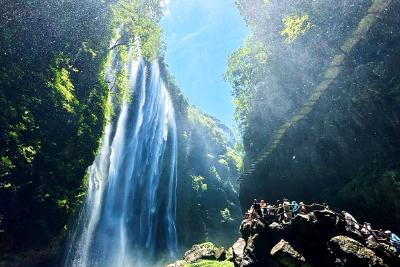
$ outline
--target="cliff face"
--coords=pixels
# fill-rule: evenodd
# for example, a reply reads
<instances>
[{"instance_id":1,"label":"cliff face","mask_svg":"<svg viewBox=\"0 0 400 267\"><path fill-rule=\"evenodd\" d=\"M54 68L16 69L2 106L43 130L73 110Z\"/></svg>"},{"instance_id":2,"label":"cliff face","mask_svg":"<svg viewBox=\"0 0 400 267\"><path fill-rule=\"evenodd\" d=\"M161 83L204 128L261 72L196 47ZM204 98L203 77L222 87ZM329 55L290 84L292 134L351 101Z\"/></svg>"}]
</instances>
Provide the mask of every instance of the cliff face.
<instances>
[{"instance_id":1,"label":"cliff face","mask_svg":"<svg viewBox=\"0 0 400 267\"><path fill-rule=\"evenodd\" d=\"M270 57L265 66L265 76L259 80L249 107L248 122L244 135L244 141L247 158L240 188L240 198L242 206L248 206L255 197L271 200L287 197L300 200L329 202L339 207L345 207L355 215L369 219L377 224L399 230L400 212L399 136L400 94L399 66L400 54L399 16L398 11L400 7L398 1L356 1L352 5L347 1L329 4L319 0L309 5L300 1L294 9L284 8L286 1L280 5L271 0L269 6L260 6L253 16L250 11L255 10L239 0L239 7L246 20L255 25L255 34L269 50ZM285 43L284 36L273 32L285 28L285 17L289 14L306 14L311 26L293 41ZM268 36L256 28L265 28L265 23L269 23L271 32ZM267 17L274 12L279 12L282 22Z\"/></svg>"},{"instance_id":2,"label":"cliff face","mask_svg":"<svg viewBox=\"0 0 400 267\"><path fill-rule=\"evenodd\" d=\"M83 182L86 169L93 161L106 121L106 105L108 90L100 74L102 67L104 51L107 51L111 34L110 25L112 18L109 3L89 1L65 1L51 4L47 1L6 1L2 3L0 48L2 52L0 56L0 178L0 251L4 252L25 250L34 247L38 249L48 245L64 228L72 211L81 203L84 190Z\"/></svg>"},{"instance_id":3,"label":"cliff face","mask_svg":"<svg viewBox=\"0 0 400 267\"><path fill-rule=\"evenodd\" d=\"M178 133L178 177L177 200L177 218L178 240L182 248L187 248L196 242L211 241L226 244L231 243L236 237L241 215L241 211L238 197L237 186L238 170L241 164L241 158L233 149L234 141L232 132L216 119L202 112L187 101L164 66L163 75L174 102Z\"/></svg>"},{"instance_id":4,"label":"cliff face","mask_svg":"<svg viewBox=\"0 0 400 267\"><path fill-rule=\"evenodd\" d=\"M236 267L275 266L300 266L304 267L323 266L398 266L400 259L395 247L383 242L372 246L366 242L362 233L357 229L348 225L346 221L332 210L314 210L311 217L307 215L296 215L289 224L279 224L275 222L271 223L262 219L250 218L243 220L240 229L243 239L239 239L233 246L233 260Z\"/></svg>"},{"instance_id":5,"label":"cliff face","mask_svg":"<svg viewBox=\"0 0 400 267\"><path fill-rule=\"evenodd\" d=\"M141 53L148 62L161 52L161 29L156 24L162 14L160 1L121 0L115 1L45 1L22 1L6 0L1 3L0 34L0 130L0 266L31 266L62 254L62 244L68 228L72 228L74 218L84 202L87 183L86 172L98 152L104 127L111 118L118 115L119 110L112 110L109 100L124 101L130 96L126 92L128 74L122 67L127 60L129 40L139 37L143 45ZM236 230L240 213L236 188L233 184L237 177L236 167L238 158L230 147L232 143L231 132L216 120L189 105L164 70L164 78L174 99L179 131L178 216L179 239L183 246L202 240L222 237ZM107 65L111 64L110 51L116 51L116 78L106 81L104 73ZM119 40L110 45L112 39Z\"/></svg>"}]
</instances>

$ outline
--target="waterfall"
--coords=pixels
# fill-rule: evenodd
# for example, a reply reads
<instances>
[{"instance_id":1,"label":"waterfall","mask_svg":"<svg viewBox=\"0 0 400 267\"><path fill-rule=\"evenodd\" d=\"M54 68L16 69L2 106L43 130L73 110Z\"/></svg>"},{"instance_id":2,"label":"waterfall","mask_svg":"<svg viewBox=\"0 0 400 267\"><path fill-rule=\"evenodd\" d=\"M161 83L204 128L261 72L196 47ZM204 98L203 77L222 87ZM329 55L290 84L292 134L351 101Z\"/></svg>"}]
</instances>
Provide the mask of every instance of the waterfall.
<instances>
[{"instance_id":1,"label":"waterfall","mask_svg":"<svg viewBox=\"0 0 400 267\"><path fill-rule=\"evenodd\" d=\"M119 115L106 126L102 141L101 150L89 170L86 201L78 217L76 226L71 236L65 260L65 267L116 267L147 266L156 255L172 256L177 249L177 237L175 223L176 205L177 155L177 136L172 101L161 77L158 61L151 63L135 59L130 51L127 67L130 92L133 100L118 105ZM106 72L106 79L115 78L115 70L111 67Z\"/></svg>"}]
</instances>

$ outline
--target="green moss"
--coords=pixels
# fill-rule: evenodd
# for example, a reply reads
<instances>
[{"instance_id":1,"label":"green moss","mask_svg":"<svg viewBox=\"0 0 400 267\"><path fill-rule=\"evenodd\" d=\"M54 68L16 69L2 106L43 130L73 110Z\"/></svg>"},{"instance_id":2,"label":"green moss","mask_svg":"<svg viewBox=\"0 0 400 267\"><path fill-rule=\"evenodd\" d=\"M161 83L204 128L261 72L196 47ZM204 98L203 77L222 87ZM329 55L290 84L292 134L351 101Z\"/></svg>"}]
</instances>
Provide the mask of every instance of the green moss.
<instances>
[{"instance_id":1,"label":"green moss","mask_svg":"<svg viewBox=\"0 0 400 267\"><path fill-rule=\"evenodd\" d=\"M74 105L78 102L73 93L74 89L73 83L72 83L70 75L70 71L65 67L57 66L59 64L54 65L50 67L53 76L50 82L48 82L48 86L53 89L56 93L56 98L68 112L74 112Z\"/></svg>"},{"instance_id":2,"label":"green moss","mask_svg":"<svg viewBox=\"0 0 400 267\"><path fill-rule=\"evenodd\" d=\"M69 204L67 199L60 199L56 201L59 207L67 209L69 209Z\"/></svg>"},{"instance_id":3,"label":"green moss","mask_svg":"<svg viewBox=\"0 0 400 267\"><path fill-rule=\"evenodd\" d=\"M240 172L243 170L243 153L240 151L236 149L228 148L227 151L226 155L225 155L227 159L228 159L232 160L235 164L236 169L239 173Z\"/></svg>"},{"instance_id":4,"label":"green moss","mask_svg":"<svg viewBox=\"0 0 400 267\"><path fill-rule=\"evenodd\" d=\"M33 161L35 154L36 156L37 150L32 146L22 146L22 145L18 147L20 154L22 154L25 159L28 163L31 163Z\"/></svg>"},{"instance_id":5,"label":"green moss","mask_svg":"<svg viewBox=\"0 0 400 267\"><path fill-rule=\"evenodd\" d=\"M10 171L15 168L15 166L10 159L6 156L1 156L0 159L0 177L6 176L9 172Z\"/></svg>"},{"instance_id":6,"label":"green moss","mask_svg":"<svg viewBox=\"0 0 400 267\"><path fill-rule=\"evenodd\" d=\"M222 218L222 222L230 222L234 220L231 215L230 210L228 208L224 208L226 209L220 211L221 216Z\"/></svg>"},{"instance_id":7,"label":"green moss","mask_svg":"<svg viewBox=\"0 0 400 267\"><path fill-rule=\"evenodd\" d=\"M131 93L129 89L128 70L124 67L119 71L118 71L116 75L115 86L115 90L114 94L116 99L118 103L130 102L131 100Z\"/></svg>"},{"instance_id":8,"label":"green moss","mask_svg":"<svg viewBox=\"0 0 400 267\"><path fill-rule=\"evenodd\" d=\"M206 191L207 189L207 184L204 183L205 178L201 176L197 176L193 175L191 176L192 180L192 186L194 190L194 191L198 192L202 191Z\"/></svg>"},{"instance_id":9,"label":"green moss","mask_svg":"<svg viewBox=\"0 0 400 267\"><path fill-rule=\"evenodd\" d=\"M284 28L280 33L280 35L287 37L286 38L284 42L285 44L289 44L291 43L299 37L303 35L313 26L311 22L308 14L306 14L301 16L297 15L289 16L285 16L283 19Z\"/></svg>"}]
</instances>

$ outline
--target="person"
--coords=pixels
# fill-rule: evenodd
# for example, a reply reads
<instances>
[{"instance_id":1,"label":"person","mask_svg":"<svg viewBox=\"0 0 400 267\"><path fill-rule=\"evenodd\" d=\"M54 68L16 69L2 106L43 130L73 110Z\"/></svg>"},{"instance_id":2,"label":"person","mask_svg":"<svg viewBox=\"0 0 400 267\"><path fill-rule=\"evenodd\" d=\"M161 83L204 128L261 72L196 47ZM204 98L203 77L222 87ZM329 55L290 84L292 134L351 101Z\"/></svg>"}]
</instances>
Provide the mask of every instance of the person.
<instances>
[{"instance_id":1,"label":"person","mask_svg":"<svg viewBox=\"0 0 400 267\"><path fill-rule=\"evenodd\" d=\"M400 253L400 237L399 237L395 234L389 231L390 235L390 243L396 248L396 252L399 253Z\"/></svg>"},{"instance_id":2,"label":"person","mask_svg":"<svg viewBox=\"0 0 400 267\"><path fill-rule=\"evenodd\" d=\"M330 208L328 204L324 203L322 204L324 207L325 212L326 211L330 211Z\"/></svg>"},{"instance_id":3,"label":"person","mask_svg":"<svg viewBox=\"0 0 400 267\"><path fill-rule=\"evenodd\" d=\"M292 216L291 205L288 199L286 198L284 198L283 201L284 220L287 222L290 222L292 220Z\"/></svg>"},{"instance_id":4,"label":"person","mask_svg":"<svg viewBox=\"0 0 400 267\"><path fill-rule=\"evenodd\" d=\"M360 231L365 238L365 236L369 237L371 235L371 231L369 229L368 231L368 226L367 222L364 222L363 226L362 226Z\"/></svg>"},{"instance_id":5,"label":"person","mask_svg":"<svg viewBox=\"0 0 400 267\"><path fill-rule=\"evenodd\" d=\"M283 219L284 221L283 207L281 203L279 202L277 203L279 203L277 207L276 215L278 223L282 223Z\"/></svg>"},{"instance_id":6,"label":"person","mask_svg":"<svg viewBox=\"0 0 400 267\"><path fill-rule=\"evenodd\" d=\"M378 231L374 231L376 235L376 237L379 242L383 242L384 243L388 242L389 238L389 237L385 232L383 229L379 229Z\"/></svg>"},{"instance_id":7,"label":"person","mask_svg":"<svg viewBox=\"0 0 400 267\"><path fill-rule=\"evenodd\" d=\"M267 210L270 220L272 220L272 222L276 222L276 211L274 206L270 204L269 205L268 203Z\"/></svg>"},{"instance_id":8,"label":"person","mask_svg":"<svg viewBox=\"0 0 400 267\"><path fill-rule=\"evenodd\" d=\"M308 212L308 210L306 206L303 202L301 202L299 203L300 207L300 213L304 215L306 215Z\"/></svg>"},{"instance_id":9,"label":"person","mask_svg":"<svg viewBox=\"0 0 400 267\"><path fill-rule=\"evenodd\" d=\"M293 216L295 216L300 212L300 208L299 204L295 201L292 201L291 205L293 214Z\"/></svg>"},{"instance_id":10,"label":"person","mask_svg":"<svg viewBox=\"0 0 400 267\"><path fill-rule=\"evenodd\" d=\"M255 213L261 217L262 216L260 203L257 202L257 199L254 199L252 207Z\"/></svg>"},{"instance_id":11,"label":"person","mask_svg":"<svg viewBox=\"0 0 400 267\"><path fill-rule=\"evenodd\" d=\"M379 243L377 239L376 239L374 235L371 234L367 237L366 241L366 245L371 248L375 248L378 247Z\"/></svg>"},{"instance_id":12,"label":"person","mask_svg":"<svg viewBox=\"0 0 400 267\"><path fill-rule=\"evenodd\" d=\"M344 218L348 226L352 227L358 230L360 229L360 227L358 223L354 217L349 213L345 211L342 211L341 214Z\"/></svg>"},{"instance_id":13,"label":"person","mask_svg":"<svg viewBox=\"0 0 400 267\"><path fill-rule=\"evenodd\" d=\"M267 208L267 203L263 200L260 201L260 206L261 210L262 218L265 219L267 215L267 211L266 206Z\"/></svg>"}]
</instances>

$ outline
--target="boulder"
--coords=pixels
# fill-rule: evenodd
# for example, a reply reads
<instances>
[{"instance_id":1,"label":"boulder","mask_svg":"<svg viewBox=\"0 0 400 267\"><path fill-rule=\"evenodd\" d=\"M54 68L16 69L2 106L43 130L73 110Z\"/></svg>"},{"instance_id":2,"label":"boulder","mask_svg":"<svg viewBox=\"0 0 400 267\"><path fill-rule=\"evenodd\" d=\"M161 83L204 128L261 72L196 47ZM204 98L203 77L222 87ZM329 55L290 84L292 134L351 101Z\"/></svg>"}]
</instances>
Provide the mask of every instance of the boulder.
<instances>
[{"instance_id":1,"label":"boulder","mask_svg":"<svg viewBox=\"0 0 400 267\"><path fill-rule=\"evenodd\" d=\"M257 233L257 234L261 234L262 233L266 230L266 226L261 220L257 219L246 219L244 220L243 220L240 226L240 232L243 238L246 240L251 236Z\"/></svg>"},{"instance_id":2,"label":"boulder","mask_svg":"<svg viewBox=\"0 0 400 267\"><path fill-rule=\"evenodd\" d=\"M183 267L187 264L189 264L185 261L183 260L179 260L174 263L167 265L167 267Z\"/></svg>"},{"instance_id":3,"label":"boulder","mask_svg":"<svg viewBox=\"0 0 400 267\"><path fill-rule=\"evenodd\" d=\"M243 258L243 255L246 244L245 240L242 238L240 238L233 244L232 249L232 254L234 266L236 267L240 266L240 264Z\"/></svg>"},{"instance_id":4,"label":"boulder","mask_svg":"<svg viewBox=\"0 0 400 267\"><path fill-rule=\"evenodd\" d=\"M262 234L255 234L248 238L245 249L244 250L242 261L240 265L242 267L252 267L266 265L264 264L267 260L269 255L268 254L266 248L270 246L268 245L267 241Z\"/></svg>"},{"instance_id":5,"label":"boulder","mask_svg":"<svg viewBox=\"0 0 400 267\"><path fill-rule=\"evenodd\" d=\"M282 239L282 240L275 245L272 249L270 253L270 254L274 260L278 262L281 266L290 267L309 267L312 265L307 264L305 259L303 255L302 255L297 251L286 241Z\"/></svg>"},{"instance_id":6,"label":"boulder","mask_svg":"<svg viewBox=\"0 0 400 267\"><path fill-rule=\"evenodd\" d=\"M223 261L227 258L236 267L309 267L313 266L336 267L381 267L385 266L392 267L400 267L400 258L393 247L383 242L376 247L370 248L366 245L365 237L362 237L359 230L350 227L340 215L330 210L317 210L307 215L296 215L290 223L279 224L255 218L243 220L240 227L241 236L227 252L222 248L216 247L210 242L192 246L191 250L185 253L184 261L179 261L168 267L181 267L191 263L197 263L203 260Z\"/></svg>"},{"instance_id":7,"label":"boulder","mask_svg":"<svg viewBox=\"0 0 400 267\"><path fill-rule=\"evenodd\" d=\"M340 266L347 267L345 266L354 267L360 267L364 266L373 267L380 267L387 266L382 259L376 255L374 251L364 246L359 242L349 237L345 236L337 236L328 241L328 247L330 251L335 258L336 263Z\"/></svg>"},{"instance_id":8,"label":"boulder","mask_svg":"<svg viewBox=\"0 0 400 267\"><path fill-rule=\"evenodd\" d=\"M183 260L188 263L193 263L202 260L216 260L220 261L225 260L226 256L226 253L223 247L220 248L216 246L210 242L206 242L201 244L195 245L193 245L191 249L184 254L184 256Z\"/></svg>"}]
</instances>

